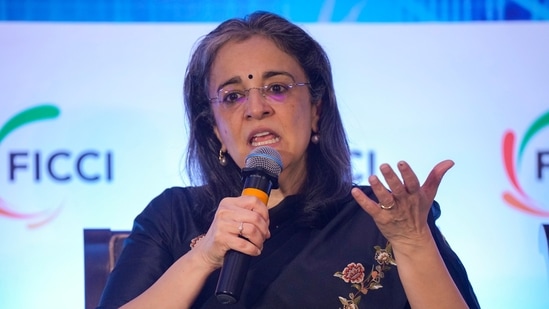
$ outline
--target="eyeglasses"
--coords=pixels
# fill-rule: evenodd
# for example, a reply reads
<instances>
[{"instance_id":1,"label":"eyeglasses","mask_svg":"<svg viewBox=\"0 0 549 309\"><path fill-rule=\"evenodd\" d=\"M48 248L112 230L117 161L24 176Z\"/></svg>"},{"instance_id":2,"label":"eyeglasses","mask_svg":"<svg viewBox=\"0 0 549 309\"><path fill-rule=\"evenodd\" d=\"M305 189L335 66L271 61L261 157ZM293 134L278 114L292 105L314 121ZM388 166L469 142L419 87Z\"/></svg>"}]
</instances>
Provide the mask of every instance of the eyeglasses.
<instances>
[{"instance_id":1,"label":"eyeglasses","mask_svg":"<svg viewBox=\"0 0 549 309\"><path fill-rule=\"evenodd\" d=\"M284 103L288 98L292 89L297 88L295 87L310 85L310 82L298 83L291 83L287 84L285 83L275 82L261 87L256 87L245 89L241 89L231 86L227 88L220 89L218 92L217 97L209 98L210 102L217 103L226 108L234 108L247 101L250 91L254 89L259 90L261 95L268 101L276 103Z\"/></svg>"}]
</instances>

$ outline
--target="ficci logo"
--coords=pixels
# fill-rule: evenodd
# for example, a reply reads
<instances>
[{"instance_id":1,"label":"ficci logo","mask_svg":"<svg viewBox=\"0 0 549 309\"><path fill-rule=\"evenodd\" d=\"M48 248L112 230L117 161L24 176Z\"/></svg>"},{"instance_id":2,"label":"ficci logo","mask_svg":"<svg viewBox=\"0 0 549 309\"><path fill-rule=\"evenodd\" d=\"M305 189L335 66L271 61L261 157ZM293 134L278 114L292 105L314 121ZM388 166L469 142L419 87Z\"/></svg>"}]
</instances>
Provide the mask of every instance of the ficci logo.
<instances>
[{"instance_id":1,"label":"ficci logo","mask_svg":"<svg viewBox=\"0 0 549 309\"><path fill-rule=\"evenodd\" d=\"M8 175L8 182L15 183L21 178L32 179L36 184L45 180L62 184L77 180L86 183L95 183L100 181L111 182L113 178L113 153L109 151L86 150L73 153L70 149L60 149L46 153L39 150L7 150ZM24 110L11 118L0 128L0 144L10 134L17 129L30 124L42 121L56 119L60 114L59 108L50 104L44 104ZM4 199L0 196L0 216L15 220L25 220L29 228L36 228L52 221L61 211L62 206L31 213L19 212ZM102 166L100 170L91 170L85 162L95 161L92 166Z\"/></svg>"},{"instance_id":2,"label":"ficci logo","mask_svg":"<svg viewBox=\"0 0 549 309\"><path fill-rule=\"evenodd\" d=\"M521 140L517 142L516 134L512 131L508 131L504 134L503 143L503 158L505 171L509 181L515 191L511 192L506 190L503 194L503 198L505 202L515 209L522 211L535 216L545 217L549 217L549 211L544 209L540 204L529 196L520 184L518 176L518 168L522 167L522 162L525 149L535 135L536 136L543 129L549 126L549 110L533 122L527 130ZM543 179L545 169L549 169L549 149L536 151L536 176L539 181Z\"/></svg>"}]
</instances>

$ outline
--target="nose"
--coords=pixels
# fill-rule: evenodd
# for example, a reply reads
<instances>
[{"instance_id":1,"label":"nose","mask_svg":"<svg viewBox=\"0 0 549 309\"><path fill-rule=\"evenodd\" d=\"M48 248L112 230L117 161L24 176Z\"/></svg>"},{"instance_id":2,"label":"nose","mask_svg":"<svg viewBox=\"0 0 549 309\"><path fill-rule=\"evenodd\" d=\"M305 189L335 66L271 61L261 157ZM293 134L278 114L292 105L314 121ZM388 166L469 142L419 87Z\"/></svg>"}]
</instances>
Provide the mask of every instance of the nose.
<instances>
[{"instance_id":1,"label":"nose","mask_svg":"<svg viewBox=\"0 0 549 309\"><path fill-rule=\"evenodd\" d=\"M263 94L262 89L258 88L250 88L246 100L246 118L251 118L260 119L265 117L273 113L272 107L267 101L266 97Z\"/></svg>"}]
</instances>

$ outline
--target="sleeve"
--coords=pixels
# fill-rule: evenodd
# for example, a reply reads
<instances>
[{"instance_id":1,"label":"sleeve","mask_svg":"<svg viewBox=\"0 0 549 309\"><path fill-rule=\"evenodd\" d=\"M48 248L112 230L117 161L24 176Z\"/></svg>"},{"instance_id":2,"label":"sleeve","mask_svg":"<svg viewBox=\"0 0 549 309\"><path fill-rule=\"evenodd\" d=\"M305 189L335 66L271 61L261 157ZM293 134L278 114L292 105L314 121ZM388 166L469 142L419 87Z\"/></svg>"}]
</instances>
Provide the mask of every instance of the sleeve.
<instances>
[{"instance_id":1,"label":"sleeve","mask_svg":"<svg viewBox=\"0 0 549 309\"><path fill-rule=\"evenodd\" d=\"M168 189L151 201L147 207L136 218L131 232L124 244L124 248L115 266L108 279L99 304L98 309L118 308L138 296L152 285L175 261L171 248L174 235L178 235L174 232L173 217L174 199L172 190Z\"/></svg>"},{"instance_id":2,"label":"sleeve","mask_svg":"<svg viewBox=\"0 0 549 309\"><path fill-rule=\"evenodd\" d=\"M469 307L469 308L474 309L480 308L478 301L468 277L466 270L456 253L452 250L441 232L436 225L435 222L440 216L441 212L439 204L435 200L428 218L428 222L432 232L434 239L447 268L455 283Z\"/></svg>"}]
</instances>

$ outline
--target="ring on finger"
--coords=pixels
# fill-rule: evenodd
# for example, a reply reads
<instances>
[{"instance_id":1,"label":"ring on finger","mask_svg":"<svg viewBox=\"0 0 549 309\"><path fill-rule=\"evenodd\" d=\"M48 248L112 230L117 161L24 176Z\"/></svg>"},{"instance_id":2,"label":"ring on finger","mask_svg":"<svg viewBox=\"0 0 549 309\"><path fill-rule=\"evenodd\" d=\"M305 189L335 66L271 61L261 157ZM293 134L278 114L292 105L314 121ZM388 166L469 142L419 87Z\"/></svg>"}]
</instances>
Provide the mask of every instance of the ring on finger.
<instances>
[{"instance_id":1,"label":"ring on finger","mask_svg":"<svg viewBox=\"0 0 549 309\"><path fill-rule=\"evenodd\" d=\"M392 209L395 205L395 203L393 200L389 205L385 205L381 203L379 204L380 208L384 210L388 210Z\"/></svg>"},{"instance_id":2,"label":"ring on finger","mask_svg":"<svg viewBox=\"0 0 549 309\"><path fill-rule=\"evenodd\" d=\"M239 231L238 235L241 236L243 235L243 222L240 222L240 225L238 227L238 233Z\"/></svg>"}]
</instances>

